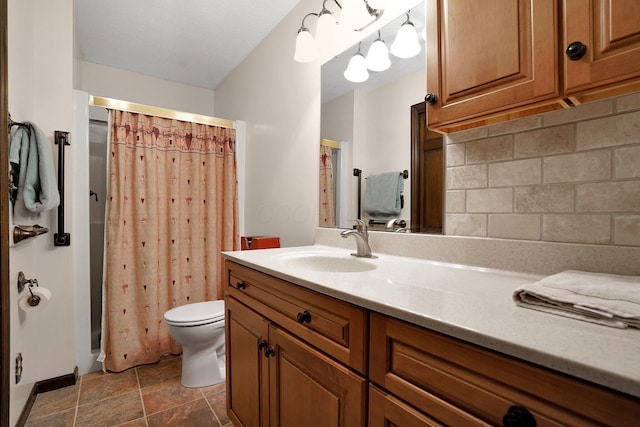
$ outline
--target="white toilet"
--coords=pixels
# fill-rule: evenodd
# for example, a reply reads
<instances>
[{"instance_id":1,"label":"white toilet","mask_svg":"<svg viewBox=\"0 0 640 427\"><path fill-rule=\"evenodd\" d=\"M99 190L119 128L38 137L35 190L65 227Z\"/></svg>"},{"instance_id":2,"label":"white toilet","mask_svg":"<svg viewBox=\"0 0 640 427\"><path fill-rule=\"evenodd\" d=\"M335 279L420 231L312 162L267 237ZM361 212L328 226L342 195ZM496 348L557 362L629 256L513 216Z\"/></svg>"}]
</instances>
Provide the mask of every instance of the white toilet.
<instances>
[{"instance_id":1,"label":"white toilet","mask_svg":"<svg viewBox=\"0 0 640 427\"><path fill-rule=\"evenodd\" d=\"M186 387L203 387L219 383L225 380L226 370L225 343L225 309L223 300L188 304L170 309L164 314L164 318L173 339L183 347L181 384Z\"/></svg>"}]
</instances>

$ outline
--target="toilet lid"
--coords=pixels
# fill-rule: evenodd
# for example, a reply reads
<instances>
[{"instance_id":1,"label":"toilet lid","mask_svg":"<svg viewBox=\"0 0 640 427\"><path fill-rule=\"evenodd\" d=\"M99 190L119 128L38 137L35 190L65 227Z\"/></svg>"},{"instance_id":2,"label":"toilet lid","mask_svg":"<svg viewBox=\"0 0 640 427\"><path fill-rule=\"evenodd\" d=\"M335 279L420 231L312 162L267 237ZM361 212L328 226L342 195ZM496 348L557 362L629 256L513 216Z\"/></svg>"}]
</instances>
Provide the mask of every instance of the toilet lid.
<instances>
[{"instance_id":1,"label":"toilet lid","mask_svg":"<svg viewBox=\"0 0 640 427\"><path fill-rule=\"evenodd\" d=\"M167 322L174 325L191 326L200 324L211 323L224 320L225 310L223 299L222 300L211 301L188 304L176 307L165 312L164 317Z\"/></svg>"}]
</instances>

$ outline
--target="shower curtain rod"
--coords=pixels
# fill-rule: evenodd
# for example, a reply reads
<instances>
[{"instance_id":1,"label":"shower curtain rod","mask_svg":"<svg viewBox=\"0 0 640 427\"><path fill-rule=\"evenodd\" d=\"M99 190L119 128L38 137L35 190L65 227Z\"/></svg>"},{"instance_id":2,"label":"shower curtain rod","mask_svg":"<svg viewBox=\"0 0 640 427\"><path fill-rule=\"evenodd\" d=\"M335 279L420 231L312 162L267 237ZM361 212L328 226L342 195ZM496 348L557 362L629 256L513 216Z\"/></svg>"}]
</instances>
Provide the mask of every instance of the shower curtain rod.
<instances>
[{"instance_id":1,"label":"shower curtain rod","mask_svg":"<svg viewBox=\"0 0 640 427\"><path fill-rule=\"evenodd\" d=\"M183 112L157 107L140 104L108 98L91 95L89 95L89 105L103 107L125 111L146 114L166 118L202 124L211 125L227 128L235 129L235 121L190 113Z\"/></svg>"},{"instance_id":2,"label":"shower curtain rod","mask_svg":"<svg viewBox=\"0 0 640 427\"><path fill-rule=\"evenodd\" d=\"M334 148L340 148L340 143L336 141L328 139L321 139L321 141L320 145L322 146L326 146Z\"/></svg>"}]
</instances>

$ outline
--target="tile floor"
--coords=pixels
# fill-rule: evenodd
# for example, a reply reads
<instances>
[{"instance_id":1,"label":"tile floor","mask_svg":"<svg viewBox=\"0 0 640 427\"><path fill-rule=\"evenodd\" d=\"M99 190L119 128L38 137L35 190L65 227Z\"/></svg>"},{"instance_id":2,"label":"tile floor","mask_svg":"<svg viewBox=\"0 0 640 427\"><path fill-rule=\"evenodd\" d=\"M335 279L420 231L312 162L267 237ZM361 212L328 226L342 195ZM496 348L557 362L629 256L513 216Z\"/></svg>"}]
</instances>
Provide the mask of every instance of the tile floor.
<instances>
[{"instance_id":1,"label":"tile floor","mask_svg":"<svg viewBox=\"0 0 640 427\"><path fill-rule=\"evenodd\" d=\"M25 425L29 427L41 426L45 427L116 426L131 427L174 426L187 427L232 426L226 414L226 396L224 383L204 388L185 388L180 383L181 357L168 357L153 365L140 366L120 373L93 373L82 376L76 385L38 395Z\"/></svg>"}]
</instances>

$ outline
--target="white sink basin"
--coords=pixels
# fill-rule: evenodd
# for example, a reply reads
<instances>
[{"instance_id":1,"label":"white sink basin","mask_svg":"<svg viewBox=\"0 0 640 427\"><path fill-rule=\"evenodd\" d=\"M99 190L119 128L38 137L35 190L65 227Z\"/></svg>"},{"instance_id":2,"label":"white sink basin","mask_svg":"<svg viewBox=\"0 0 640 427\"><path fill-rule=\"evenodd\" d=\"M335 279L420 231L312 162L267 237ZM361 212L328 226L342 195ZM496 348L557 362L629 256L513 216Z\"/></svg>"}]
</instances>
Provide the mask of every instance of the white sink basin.
<instances>
[{"instance_id":1,"label":"white sink basin","mask_svg":"<svg viewBox=\"0 0 640 427\"><path fill-rule=\"evenodd\" d=\"M335 272L344 273L370 271L378 267L367 258L360 258L346 254L333 254L329 252L316 253L314 252L299 252L295 253L277 255L273 258L284 265L296 268L321 272Z\"/></svg>"}]
</instances>

